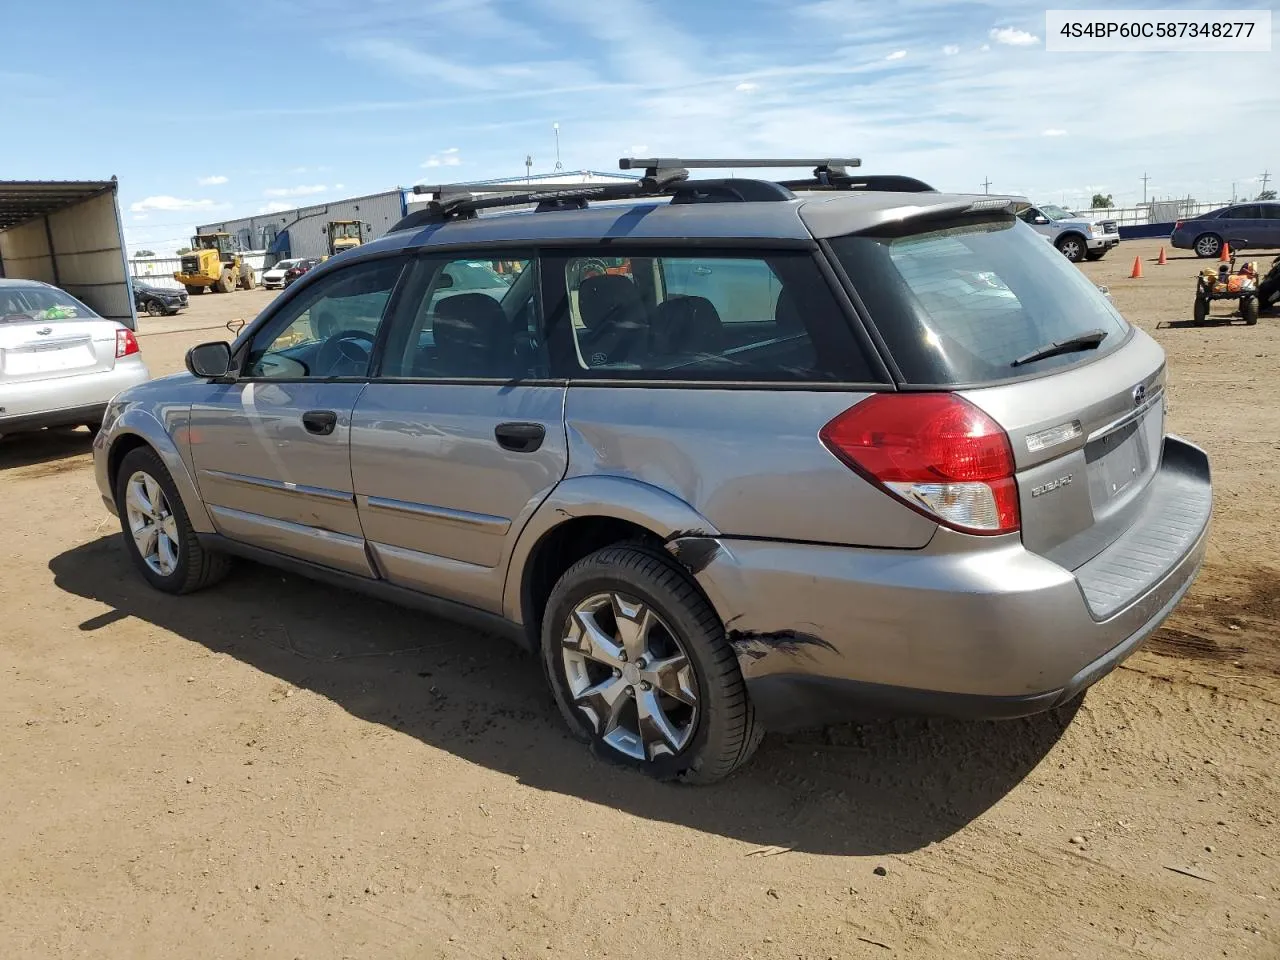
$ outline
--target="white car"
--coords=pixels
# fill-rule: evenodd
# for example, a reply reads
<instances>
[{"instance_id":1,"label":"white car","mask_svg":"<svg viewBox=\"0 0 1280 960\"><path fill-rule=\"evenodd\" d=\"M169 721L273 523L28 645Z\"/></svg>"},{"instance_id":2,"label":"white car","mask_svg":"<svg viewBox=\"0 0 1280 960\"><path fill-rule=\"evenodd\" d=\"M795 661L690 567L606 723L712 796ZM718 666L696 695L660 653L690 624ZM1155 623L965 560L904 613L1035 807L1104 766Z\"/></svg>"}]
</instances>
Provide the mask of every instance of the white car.
<instances>
[{"instance_id":1,"label":"white car","mask_svg":"<svg viewBox=\"0 0 1280 960\"><path fill-rule=\"evenodd\" d=\"M260 276L262 288L271 289L283 288L285 284L285 273L289 268L304 261L301 257L279 261L268 270L264 271Z\"/></svg>"},{"instance_id":2,"label":"white car","mask_svg":"<svg viewBox=\"0 0 1280 960\"><path fill-rule=\"evenodd\" d=\"M120 391L151 379L134 332L116 321L103 318L59 288L41 282L0 278L0 435L51 427L84 425L96 432L109 402Z\"/></svg>"}]
</instances>

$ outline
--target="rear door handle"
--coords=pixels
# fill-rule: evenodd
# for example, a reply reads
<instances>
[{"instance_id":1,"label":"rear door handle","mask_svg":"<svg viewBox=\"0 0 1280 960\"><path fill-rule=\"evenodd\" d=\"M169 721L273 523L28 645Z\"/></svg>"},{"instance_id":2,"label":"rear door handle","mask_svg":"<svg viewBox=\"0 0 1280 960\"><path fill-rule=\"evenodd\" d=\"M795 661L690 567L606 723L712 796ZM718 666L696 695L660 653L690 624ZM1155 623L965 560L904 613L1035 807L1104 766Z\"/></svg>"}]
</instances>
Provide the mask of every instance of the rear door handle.
<instances>
[{"instance_id":1,"label":"rear door handle","mask_svg":"<svg viewBox=\"0 0 1280 960\"><path fill-rule=\"evenodd\" d=\"M542 424L525 422L511 422L499 424L495 429L495 437L500 446L511 451L526 453L533 452L539 449L545 437L545 429Z\"/></svg>"},{"instance_id":2,"label":"rear door handle","mask_svg":"<svg viewBox=\"0 0 1280 960\"><path fill-rule=\"evenodd\" d=\"M313 410L302 414L302 422L305 429L310 433L323 436L332 435L337 423L337 415L335 411Z\"/></svg>"}]
</instances>

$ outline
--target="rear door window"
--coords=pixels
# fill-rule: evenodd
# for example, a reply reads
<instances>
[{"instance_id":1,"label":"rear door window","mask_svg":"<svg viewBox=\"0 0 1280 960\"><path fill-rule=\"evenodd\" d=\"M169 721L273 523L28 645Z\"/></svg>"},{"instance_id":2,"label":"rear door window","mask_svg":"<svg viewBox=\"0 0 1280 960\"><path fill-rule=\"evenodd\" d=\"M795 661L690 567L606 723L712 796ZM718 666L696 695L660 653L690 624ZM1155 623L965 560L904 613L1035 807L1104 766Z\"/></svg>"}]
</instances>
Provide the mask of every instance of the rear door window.
<instances>
[{"instance_id":1,"label":"rear door window","mask_svg":"<svg viewBox=\"0 0 1280 960\"><path fill-rule=\"evenodd\" d=\"M878 381L833 291L809 252L712 253L689 249L653 250L633 255L598 256L587 254L548 258L544 270L549 282L544 296L549 306L553 375L577 378L700 381L777 381L869 383Z\"/></svg>"},{"instance_id":2,"label":"rear door window","mask_svg":"<svg viewBox=\"0 0 1280 960\"><path fill-rule=\"evenodd\" d=\"M1026 225L1011 217L933 225L929 229L878 236L861 235L835 239L832 246L907 381L916 384L956 385L991 383L1086 362L1119 346L1129 332L1127 324L1092 282ZM1092 348L1029 360L1028 356L1075 337L1095 340Z\"/></svg>"}]
</instances>

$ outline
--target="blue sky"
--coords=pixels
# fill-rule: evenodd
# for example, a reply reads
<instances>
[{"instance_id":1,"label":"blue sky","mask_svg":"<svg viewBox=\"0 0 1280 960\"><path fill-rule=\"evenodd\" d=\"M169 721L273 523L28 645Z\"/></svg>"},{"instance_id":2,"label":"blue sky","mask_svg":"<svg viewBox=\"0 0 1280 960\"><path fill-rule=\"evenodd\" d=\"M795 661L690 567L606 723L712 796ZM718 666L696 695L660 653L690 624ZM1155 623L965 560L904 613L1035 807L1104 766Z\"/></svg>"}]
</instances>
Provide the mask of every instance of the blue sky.
<instances>
[{"instance_id":1,"label":"blue sky","mask_svg":"<svg viewBox=\"0 0 1280 960\"><path fill-rule=\"evenodd\" d=\"M130 245L170 251L201 222L428 182L519 176L530 153L537 173L550 171L555 161L552 123L559 123L565 168L613 170L620 155L850 155L863 157L865 171L907 173L946 189L1016 192L1044 201L1084 205L1097 189L1127 204L1141 199L1143 172L1151 174L1150 194L1218 199L1256 191L1264 168L1280 178L1280 41L1269 54L1051 54L1044 51L1044 7L1003 0L910 0L894 4L864 0L519 0L268 0L231 6L219 28L187 26L168 2L134 0L126 7L79 0L2 0L5 55L0 76L0 176L7 178L97 178L118 174ZM1227 107L1230 123L1212 120Z\"/></svg>"}]
</instances>

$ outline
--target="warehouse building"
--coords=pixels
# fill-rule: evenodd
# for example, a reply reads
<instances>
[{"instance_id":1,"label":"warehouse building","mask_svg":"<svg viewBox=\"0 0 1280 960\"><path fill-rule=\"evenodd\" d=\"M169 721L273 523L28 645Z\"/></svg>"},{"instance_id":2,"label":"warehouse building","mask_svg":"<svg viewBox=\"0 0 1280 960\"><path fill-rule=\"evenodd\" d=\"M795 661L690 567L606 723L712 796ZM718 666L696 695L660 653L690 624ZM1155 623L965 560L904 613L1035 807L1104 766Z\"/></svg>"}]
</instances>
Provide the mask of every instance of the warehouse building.
<instances>
[{"instance_id":1,"label":"warehouse building","mask_svg":"<svg viewBox=\"0 0 1280 960\"><path fill-rule=\"evenodd\" d=\"M362 242L368 242L385 234L406 214L428 202L429 198L413 194L412 188L399 188L387 192L197 226L197 234L225 232L231 235L243 251L266 251L268 264L284 258L319 257L329 254L329 229L332 222L359 221ZM531 187L551 189L587 184L629 182L637 178L622 174L591 171L572 171L529 176L467 182L482 193L484 184L528 183Z\"/></svg>"}]
</instances>

